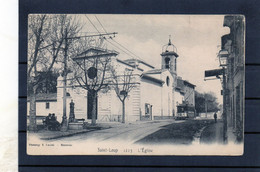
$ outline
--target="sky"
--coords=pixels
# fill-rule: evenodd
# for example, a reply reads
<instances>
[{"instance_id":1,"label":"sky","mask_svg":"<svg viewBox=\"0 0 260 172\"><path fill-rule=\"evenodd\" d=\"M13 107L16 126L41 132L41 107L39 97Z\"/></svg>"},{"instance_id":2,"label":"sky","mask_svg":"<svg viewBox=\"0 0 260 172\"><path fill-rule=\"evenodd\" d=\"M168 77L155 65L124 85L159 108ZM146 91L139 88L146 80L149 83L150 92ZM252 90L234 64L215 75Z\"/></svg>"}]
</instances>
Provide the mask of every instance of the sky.
<instances>
[{"instance_id":1,"label":"sky","mask_svg":"<svg viewBox=\"0 0 260 172\"><path fill-rule=\"evenodd\" d=\"M221 85L220 80L212 80L204 81L204 70L219 69L219 61L217 58L217 53L219 52L221 43L221 36L229 33L229 29L223 26L224 15L106 15L100 15L89 14L85 15L79 15L75 16L84 24L82 31L91 34L98 31L101 32L119 32L113 39L125 47L143 60L157 68L161 68L161 55L163 46L168 43L169 35L171 35L171 41L177 49L177 53L179 56L177 59L177 75L190 82L196 85L196 90L202 93L205 92L213 92L218 99L219 103L222 103L222 96L220 95ZM132 58L129 52L110 40L114 45L111 44L105 41L107 48L115 50L119 52L119 59L125 59ZM115 45L124 50L127 54L115 46ZM97 29L97 31L91 23L91 22L94 24Z\"/></svg>"}]
</instances>

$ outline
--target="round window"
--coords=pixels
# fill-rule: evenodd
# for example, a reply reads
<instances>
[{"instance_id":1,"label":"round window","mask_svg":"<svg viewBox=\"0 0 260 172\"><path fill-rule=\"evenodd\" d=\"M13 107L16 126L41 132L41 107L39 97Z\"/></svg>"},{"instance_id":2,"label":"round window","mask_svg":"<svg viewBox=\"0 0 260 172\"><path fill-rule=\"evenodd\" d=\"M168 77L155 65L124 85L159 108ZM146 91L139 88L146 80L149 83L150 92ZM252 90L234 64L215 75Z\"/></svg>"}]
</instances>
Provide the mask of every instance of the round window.
<instances>
[{"instance_id":1,"label":"round window","mask_svg":"<svg viewBox=\"0 0 260 172\"><path fill-rule=\"evenodd\" d=\"M168 76L167 75L166 82L167 86L169 86L169 84L170 80Z\"/></svg>"}]
</instances>

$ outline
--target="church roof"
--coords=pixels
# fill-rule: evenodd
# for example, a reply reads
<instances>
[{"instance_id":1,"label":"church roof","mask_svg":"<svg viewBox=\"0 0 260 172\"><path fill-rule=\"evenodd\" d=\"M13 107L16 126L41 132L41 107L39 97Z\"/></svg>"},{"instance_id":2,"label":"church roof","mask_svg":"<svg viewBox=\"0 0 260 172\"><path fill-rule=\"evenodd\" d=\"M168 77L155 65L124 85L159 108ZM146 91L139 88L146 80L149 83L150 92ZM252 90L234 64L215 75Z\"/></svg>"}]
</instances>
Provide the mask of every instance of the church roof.
<instances>
[{"instance_id":1,"label":"church roof","mask_svg":"<svg viewBox=\"0 0 260 172\"><path fill-rule=\"evenodd\" d=\"M153 70L149 70L145 72L143 73L145 74L161 74L163 72L169 70L167 69L151 69Z\"/></svg>"},{"instance_id":2,"label":"church roof","mask_svg":"<svg viewBox=\"0 0 260 172\"><path fill-rule=\"evenodd\" d=\"M125 65L129 66L133 68L135 68L135 66L131 64L127 63L126 62L121 60L117 58L116 60L121 63ZM144 70L138 67L137 68L138 70L142 71Z\"/></svg>"},{"instance_id":3,"label":"church roof","mask_svg":"<svg viewBox=\"0 0 260 172\"><path fill-rule=\"evenodd\" d=\"M123 61L130 64L136 62L141 63L149 67L154 68L155 68L155 67L142 60L138 59L137 59L131 58L133 59L128 59Z\"/></svg>"},{"instance_id":4,"label":"church roof","mask_svg":"<svg viewBox=\"0 0 260 172\"><path fill-rule=\"evenodd\" d=\"M174 55L176 57L180 56L179 55L173 51L166 51L162 53L161 56L172 55Z\"/></svg>"},{"instance_id":5,"label":"church roof","mask_svg":"<svg viewBox=\"0 0 260 172\"><path fill-rule=\"evenodd\" d=\"M97 47L89 47L88 49L79 54L75 57L74 56L73 60L85 59L92 58L100 57L109 56L115 56L119 54L117 51L104 49Z\"/></svg>"},{"instance_id":6,"label":"church roof","mask_svg":"<svg viewBox=\"0 0 260 172\"><path fill-rule=\"evenodd\" d=\"M161 80L146 74L142 74L141 77L141 78L146 79L151 81L162 85L163 83L164 85L164 81Z\"/></svg>"},{"instance_id":7,"label":"church roof","mask_svg":"<svg viewBox=\"0 0 260 172\"><path fill-rule=\"evenodd\" d=\"M169 36L169 40L168 44L164 45L162 48L162 52L161 56L172 55L174 55L177 59L178 55L177 52L177 48L172 44L171 40L171 36Z\"/></svg>"}]
</instances>

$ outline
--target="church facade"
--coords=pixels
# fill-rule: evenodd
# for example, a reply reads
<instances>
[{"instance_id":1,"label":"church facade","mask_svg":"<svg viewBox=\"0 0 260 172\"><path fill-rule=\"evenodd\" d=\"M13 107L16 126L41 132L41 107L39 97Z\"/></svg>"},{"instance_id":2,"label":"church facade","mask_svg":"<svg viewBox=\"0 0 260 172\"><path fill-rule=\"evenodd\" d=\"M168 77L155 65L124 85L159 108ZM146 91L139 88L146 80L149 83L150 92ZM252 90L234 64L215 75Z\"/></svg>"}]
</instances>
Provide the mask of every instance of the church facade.
<instances>
[{"instance_id":1,"label":"church facade","mask_svg":"<svg viewBox=\"0 0 260 172\"><path fill-rule=\"evenodd\" d=\"M145 120L149 120L172 119L177 113L177 105L185 102L191 105L195 106L195 96L194 92L195 86L187 81L183 80L177 76L177 60L178 56L176 47L170 42L164 46L161 55L161 68L157 69L153 66L143 60L135 59L120 60L115 53L111 57L111 65L115 68L118 73L123 73L126 69L133 71L132 75L134 82L134 88L129 92L125 102L125 114L126 122ZM110 88L111 89L101 90L98 92L97 103L97 122L111 122L116 121L120 122L122 119L122 104L114 90ZM88 113L89 102L88 101L88 91L80 87L75 87L75 82L68 82L66 98L67 105L66 106L67 110L66 111L67 117L69 117L70 107L70 102L73 102L75 106L74 111L76 119L85 119L86 121L90 121ZM42 107L36 110L36 114L46 116L50 113L55 113L59 122L62 122L63 106L63 77L59 76L57 80L57 88L56 101L55 98L50 102L41 101ZM90 48L85 55L89 57L96 53L99 53L107 51L99 48ZM40 109L48 107L48 109L42 110ZM68 75L68 78L73 77ZM45 113L47 114L42 114L41 112ZM43 105L45 102L46 106Z\"/></svg>"}]
</instances>

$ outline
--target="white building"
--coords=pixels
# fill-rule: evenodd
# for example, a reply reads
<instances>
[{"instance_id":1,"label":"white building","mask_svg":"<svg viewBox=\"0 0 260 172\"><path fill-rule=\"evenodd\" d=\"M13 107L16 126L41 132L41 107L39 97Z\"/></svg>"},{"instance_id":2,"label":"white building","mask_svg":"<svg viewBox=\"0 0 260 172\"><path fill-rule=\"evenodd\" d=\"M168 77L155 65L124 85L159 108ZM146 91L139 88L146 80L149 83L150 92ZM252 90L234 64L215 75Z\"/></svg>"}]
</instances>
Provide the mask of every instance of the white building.
<instances>
[{"instance_id":1,"label":"white building","mask_svg":"<svg viewBox=\"0 0 260 172\"><path fill-rule=\"evenodd\" d=\"M132 70L135 83L135 87L130 92L125 102L126 110L126 122L142 120L170 119L177 113L176 106L184 101L186 93L191 91L184 88L177 88L177 59L178 55L175 46L171 44L169 39L169 43L163 47L163 51L161 55L162 62L161 65L161 69L157 69L148 63L138 59L119 60L116 53L111 55L111 65L115 68L118 73L122 72L126 69ZM98 92L97 107L97 122L106 121L120 121L122 116L122 104L116 95L115 90L112 89L103 91L102 90ZM87 122L88 120L88 109L89 105L88 100L87 91L80 87L74 87L75 83L69 82L67 90L67 104L66 109L67 117L69 117L69 105L72 99L75 104L75 117L78 119L84 118ZM57 80L57 100L37 102L36 115L48 115L48 113L55 113L57 117L57 120L61 122L63 111L63 77L59 76ZM95 54L100 54L108 52L108 50L92 47L85 51L84 57L90 58ZM195 100L194 95L196 94L189 93L190 99ZM49 104L49 108L47 108L47 104Z\"/></svg>"}]
</instances>

